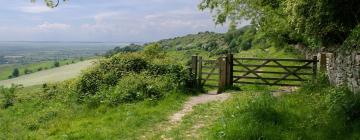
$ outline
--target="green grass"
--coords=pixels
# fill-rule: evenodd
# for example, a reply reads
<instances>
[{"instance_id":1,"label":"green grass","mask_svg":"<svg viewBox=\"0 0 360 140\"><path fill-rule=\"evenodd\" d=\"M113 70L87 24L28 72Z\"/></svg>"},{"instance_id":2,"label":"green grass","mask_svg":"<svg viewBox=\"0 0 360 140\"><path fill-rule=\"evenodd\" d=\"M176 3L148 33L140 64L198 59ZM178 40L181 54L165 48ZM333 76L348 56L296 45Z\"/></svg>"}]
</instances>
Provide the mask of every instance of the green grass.
<instances>
[{"instance_id":1,"label":"green grass","mask_svg":"<svg viewBox=\"0 0 360 140\"><path fill-rule=\"evenodd\" d=\"M175 125L171 124L167 124L164 126L172 126L171 129L163 129L159 131L153 131L153 133L146 138L150 139L157 140L157 139L166 138L177 140L183 140L206 139L208 138L207 134L200 132L206 131L209 129L214 120L215 122L218 116L222 114L221 109L222 107L222 103L218 102L210 102L212 103L202 104L198 105L194 107L194 111L183 118L180 124Z\"/></svg>"},{"instance_id":2,"label":"green grass","mask_svg":"<svg viewBox=\"0 0 360 140\"><path fill-rule=\"evenodd\" d=\"M45 83L55 83L64 81L78 77L81 73L81 71L88 68L92 66L94 61L97 61L95 60L85 60L87 61L78 62L74 64L67 65L38 72L25 75L16 78L5 80L0 81L0 86L10 87L13 84L27 86L41 85Z\"/></svg>"},{"instance_id":3,"label":"green grass","mask_svg":"<svg viewBox=\"0 0 360 140\"><path fill-rule=\"evenodd\" d=\"M15 105L6 109L0 109L0 120L1 124L0 131L0 139L134 139L139 138L147 131L160 122L166 121L169 115L180 109L181 105L187 98L186 94L174 93L159 101L144 101L132 104L124 104L117 107L112 107L102 106L95 109L89 108L85 105L81 105L69 100L66 96L70 95L70 93L64 93L64 95L56 95L57 97L48 100L46 94L42 93L42 89L38 87L24 88L17 92Z\"/></svg>"},{"instance_id":4,"label":"green grass","mask_svg":"<svg viewBox=\"0 0 360 140\"><path fill-rule=\"evenodd\" d=\"M25 69L31 70L33 72L37 72L39 68L43 69L41 70L50 69L54 67L54 61L43 61L41 62L29 64L23 64L25 65L20 64L16 64L0 65L0 80L4 80L9 79L9 76L12 75L13 70L16 68L18 68L20 73L20 77L21 75L25 75ZM73 59L75 60L63 60L59 61L61 66L65 65L70 64L73 62L75 63L81 61L77 59Z\"/></svg>"}]
</instances>

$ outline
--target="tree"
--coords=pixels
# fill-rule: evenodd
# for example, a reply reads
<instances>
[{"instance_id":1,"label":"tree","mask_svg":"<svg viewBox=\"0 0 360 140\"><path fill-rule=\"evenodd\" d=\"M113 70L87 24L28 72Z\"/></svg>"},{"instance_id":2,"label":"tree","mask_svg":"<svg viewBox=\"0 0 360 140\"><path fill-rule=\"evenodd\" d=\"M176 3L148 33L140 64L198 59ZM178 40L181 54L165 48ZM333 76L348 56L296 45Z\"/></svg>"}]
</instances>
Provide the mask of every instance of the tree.
<instances>
[{"instance_id":1,"label":"tree","mask_svg":"<svg viewBox=\"0 0 360 140\"><path fill-rule=\"evenodd\" d=\"M60 65L59 61L55 61L54 63L54 67L60 67Z\"/></svg>"},{"instance_id":2,"label":"tree","mask_svg":"<svg viewBox=\"0 0 360 140\"><path fill-rule=\"evenodd\" d=\"M13 78L18 77L20 74L19 70L20 69L16 68L13 70L12 77Z\"/></svg>"},{"instance_id":3,"label":"tree","mask_svg":"<svg viewBox=\"0 0 360 140\"><path fill-rule=\"evenodd\" d=\"M57 7L60 3L61 0L44 0L45 3L48 7L53 8ZM36 0L31 0L32 3L36 2ZM69 0L62 0L64 2Z\"/></svg>"},{"instance_id":4,"label":"tree","mask_svg":"<svg viewBox=\"0 0 360 140\"><path fill-rule=\"evenodd\" d=\"M330 46L338 44L343 44L344 42L359 24L360 10L358 10L360 3L358 0L237 0L233 1L225 0L203 0L199 6L201 10L209 9L215 13L216 23L224 23L228 20L235 21L244 20L242 19L250 20L261 31L266 32L267 36L277 40L284 41L288 43L301 42L310 44L314 44L314 46Z\"/></svg>"}]
</instances>

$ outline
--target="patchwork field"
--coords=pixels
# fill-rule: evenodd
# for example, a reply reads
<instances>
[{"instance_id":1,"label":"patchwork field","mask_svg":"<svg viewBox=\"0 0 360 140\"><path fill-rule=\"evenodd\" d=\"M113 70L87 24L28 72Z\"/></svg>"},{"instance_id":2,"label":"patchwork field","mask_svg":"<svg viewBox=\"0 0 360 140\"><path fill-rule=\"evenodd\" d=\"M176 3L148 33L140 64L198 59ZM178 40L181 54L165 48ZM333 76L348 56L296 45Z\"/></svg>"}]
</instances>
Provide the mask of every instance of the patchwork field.
<instances>
[{"instance_id":1,"label":"patchwork field","mask_svg":"<svg viewBox=\"0 0 360 140\"><path fill-rule=\"evenodd\" d=\"M59 82L73 78L77 77L81 72L83 70L91 66L95 60L86 60L88 61L84 61L69 65L64 66L57 68L42 71L27 75L21 76L17 78L6 80L0 81L0 86L10 87L13 83L14 84L26 86L41 85L39 84L50 83Z\"/></svg>"}]
</instances>

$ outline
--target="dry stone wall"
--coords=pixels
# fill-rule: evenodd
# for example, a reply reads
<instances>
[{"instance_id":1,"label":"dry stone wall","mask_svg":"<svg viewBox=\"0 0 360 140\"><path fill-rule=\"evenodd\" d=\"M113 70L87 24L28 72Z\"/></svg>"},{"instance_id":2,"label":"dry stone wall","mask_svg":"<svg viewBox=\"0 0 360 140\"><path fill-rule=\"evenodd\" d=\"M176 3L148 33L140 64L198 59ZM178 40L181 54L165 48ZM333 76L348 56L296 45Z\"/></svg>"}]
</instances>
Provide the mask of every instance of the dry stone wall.
<instances>
[{"instance_id":1,"label":"dry stone wall","mask_svg":"<svg viewBox=\"0 0 360 140\"><path fill-rule=\"evenodd\" d=\"M350 89L356 93L360 93L360 54L357 52L352 51L354 52L333 53L328 54L328 64L327 71L330 81L333 85L340 86L346 86Z\"/></svg>"},{"instance_id":2,"label":"dry stone wall","mask_svg":"<svg viewBox=\"0 0 360 140\"><path fill-rule=\"evenodd\" d=\"M337 50L311 50L307 49L304 45L299 44L295 47L303 54L304 54L307 59L311 59L313 55L318 55L318 58L320 58L319 52L327 52L327 70L326 72L329 77L330 83L336 86L346 86L351 90L356 93L360 93L360 51L358 51L354 50L345 52Z\"/></svg>"}]
</instances>

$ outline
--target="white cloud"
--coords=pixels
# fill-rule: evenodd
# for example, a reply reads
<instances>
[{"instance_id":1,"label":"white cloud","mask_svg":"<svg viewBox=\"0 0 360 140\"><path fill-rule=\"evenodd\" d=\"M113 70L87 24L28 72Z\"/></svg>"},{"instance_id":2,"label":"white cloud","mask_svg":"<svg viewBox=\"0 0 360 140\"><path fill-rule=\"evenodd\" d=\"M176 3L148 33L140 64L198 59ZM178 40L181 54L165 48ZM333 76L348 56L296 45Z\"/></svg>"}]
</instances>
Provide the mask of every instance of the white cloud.
<instances>
[{"instance_id":1,"label":"white cloud","mask_svg":"<svg viewBox=\"0 0 360 140\"><path fill-rule=\"evenodd\" d=\"M37 5L33 4L28 6L19 7L19 10L26 13L35 13L33 14L41 13L50 12L54 10L54 9L48 7L44 5Z\"/></svg>"},{"instance_id":2,"label":"white cloud","mask_svg":"<svg viewBox=\"0 0 360 140\"><path fill-rule=\"evenodd\" d=\"M53 30L66 30L70 28L71 26L71 25L60 23L51 23L45 22L42 24L37 26L37 28L44 31Z\"/></svg>"},{"instance_id":3,"label":"white cloud","mask_svg":"<svg viewBox=\"0 0 360 140\"><path fill-rule=\"evenodd\" d=\"M81 26L81 30L87 32L89 34L112 37L115 37L119 39L131 40L138 39L149 41L161 39L203 31L207 31L208 30L213 31L222 32L226 31L226 26L218 26L217 28L211 18L210 14L203 13L194 9L190 9L186 8L184 9L170 10L165 12L163 11L139 14L126 11L116 11L102 12L97 14L92 17L95 23L91 24L87 23Z\"/></svg>"}]
</instances>

